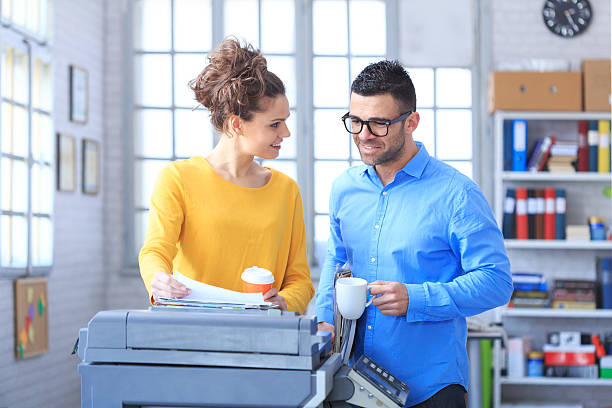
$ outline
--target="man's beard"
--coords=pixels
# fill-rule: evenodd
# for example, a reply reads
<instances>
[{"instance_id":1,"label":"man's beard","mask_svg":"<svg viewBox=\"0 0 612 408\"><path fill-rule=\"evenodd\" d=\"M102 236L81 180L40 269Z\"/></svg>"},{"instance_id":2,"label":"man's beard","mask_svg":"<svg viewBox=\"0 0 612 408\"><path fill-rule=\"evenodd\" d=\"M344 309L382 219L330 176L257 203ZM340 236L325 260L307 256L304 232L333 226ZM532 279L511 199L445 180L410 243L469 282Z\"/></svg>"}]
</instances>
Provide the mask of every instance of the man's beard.
<instances>
[{"instance_id":1,"label":"man's beard","mask_svg":"<svg viewBox=\"0 0 612 408\"><path fill-rule=\"evenodd\" d=\"M396 160L401 156L404 150L405 144L405 138L400 136L399 140L399 144L390 145L387 150L377 157L374 157L372 161L367 160L364 156L361 149L359 149L360 155L364 163L368 165L375 166Z\"/></svg>"}]
</instances>

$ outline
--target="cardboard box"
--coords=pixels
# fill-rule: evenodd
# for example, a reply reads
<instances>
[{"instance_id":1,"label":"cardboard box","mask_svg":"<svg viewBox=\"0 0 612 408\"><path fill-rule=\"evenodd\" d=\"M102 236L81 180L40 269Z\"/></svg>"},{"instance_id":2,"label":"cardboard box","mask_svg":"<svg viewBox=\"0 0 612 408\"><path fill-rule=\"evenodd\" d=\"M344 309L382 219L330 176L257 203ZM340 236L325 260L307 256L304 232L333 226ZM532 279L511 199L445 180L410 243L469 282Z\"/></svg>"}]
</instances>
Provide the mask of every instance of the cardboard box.
<instances>
[{"instance_id":1,"label":"cardboard box","mask_svg":"<svg viewBox=\"0 0 612 408\"><path fill-rule=\"evenodd\" d=\"M521 71L511 72L497 71L490 74L489 89L489 111L500 110L526 110L549 111L582 111L582 72L537 72Z\"/></svg>"},{"instance_id":2,"label":"cardboard box","mask_svg":"<svg viewBox=\"0 0 612 408\"><path fill-rule=\"evenodd\" d=\"M610 112L611 108L610 102L611 84L611 66L609 58L601 60L584 60L582 65L583 75L584 103L584 111L603 111Z\"/></svg>"}]
</instances>

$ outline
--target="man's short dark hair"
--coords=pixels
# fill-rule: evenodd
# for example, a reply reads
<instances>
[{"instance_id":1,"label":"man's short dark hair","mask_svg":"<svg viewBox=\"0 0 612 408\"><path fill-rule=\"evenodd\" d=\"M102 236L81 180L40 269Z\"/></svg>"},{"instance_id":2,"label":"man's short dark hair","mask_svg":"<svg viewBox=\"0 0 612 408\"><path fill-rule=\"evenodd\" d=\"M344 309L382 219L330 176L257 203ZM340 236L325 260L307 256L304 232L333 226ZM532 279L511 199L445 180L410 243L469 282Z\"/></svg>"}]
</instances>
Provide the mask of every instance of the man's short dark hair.
<instances>
[{"instance_id":1,"label":"man's short dark hair","mask_svg":"<svg viewBox=\"0 0 612 408\"><path fill-rule=\"evenodd\" d=\"M391 94L401 106L402 110L407 111L414 111L416 108L416 96L414 86L407 72L397 60L385 60L370 64L365 68L361 72L354 80L351 87L351 91L362 96L374 96L384 94Z\"/></svg>"}]
</instances>

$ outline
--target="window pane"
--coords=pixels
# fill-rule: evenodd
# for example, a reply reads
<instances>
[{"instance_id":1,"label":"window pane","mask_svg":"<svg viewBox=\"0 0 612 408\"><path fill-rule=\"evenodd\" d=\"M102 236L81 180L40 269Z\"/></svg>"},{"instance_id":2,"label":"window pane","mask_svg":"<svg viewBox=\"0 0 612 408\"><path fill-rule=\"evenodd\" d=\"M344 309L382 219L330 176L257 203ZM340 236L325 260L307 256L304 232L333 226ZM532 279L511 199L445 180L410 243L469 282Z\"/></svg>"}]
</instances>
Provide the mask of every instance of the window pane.
<instances>
[{"instance_id":1,"label":"window pane","mask_svg":"<svg viewBox=\"0 0 612 408\"><path fill-rule=\"evenodd\" d=\"M194 54L182 55L178 54L174 58L175 63L174 68L175 79L174 80L174 102L176 106L193 108L199 104L195 99L194 93L189 86L189 82L200 74L206 65L206 54Z\"/></svg>"},{"instance_id":2,"label":"window pane","mask_svg":"<svg viewBox=\"0 0 612 408\"><path fill-rule=\"evenodd\" d=\"M138 211L135 213L134 226L135 224L134 239L135 249L139 252L143 245L145 240L146 231L148 223L148 211Z\"/></svg>"},{"instance_id":3,"label":"window pane","mask_svg":"<svg viewBox=\"0 0 612 408\"><path fill-rule=\"evenodd\" d=\"M9 85L12 87L12 96L15 101L19 103L26 104L28 103L29 84L29 78L28 57L26 53L18 50L13 50L13 83Z\"/></svg>"},{"instance_id":4,"label":"window pane","mask_svg":"<svg viewBox=\"0 0 612 408\"><path fill-rule=\"evenodd\" d=\"M341 108L348 107L349 90L348 81L348 58L341 58L319 57L314 59L314 103L315 107L332 107Z\"/></svg>"},{"instance_id":5,"label":"window pane","mask_svg":"<svg viewBox=\"0 0 612 408\"><path fill-rule=\"evenodd\" d=\"M150 203L151 195L158 175L162 168L170 162L165 160L137 160L135 163L135 206L143 208L148 208Z\"/></svg>"},{"instance_id":6,"label":"window pane","mask_svg":"<svg viewBox=\"0 0 612 408\"><path fill-rule=\"evenodd\" d=\"M295 161L275 160L266 160L262 162L263 167L264 166L275 169L287 175L296 181L297 181L297 165Z\"/></svg>"},{"instance_id":7,"label":"window pane","mask_svg":"<svg viewBox=\"0 0 612 408\"><path fill-rule=\"evenodd\" d=\"M209 51L212 47L212 12L210 0L174 0L174 49L178 51Z\"/></svg>"},{"instance_id":8,"label":"window pane","mask_svg":"<svg viewBox=\"0 0 612 408\"><path fill-rule=\"evenodd\" d=\"M472 123L470 110L438 110L436 117L437 137L437 157L442 160L459 160L463 159L470 160L472 157Z\"/></svg>"},{"instance_id":9,"label":"window pane","mask_svg":"<svg viewBox=\"0 0 612 408\"><path fill-rule=\"evenodd\" d=\"M154 51L166 51L170 49L171 30L170 26L171 20L170 0L137 0L135 3L134 45L135 49L139 50ZM187 26L192 28L195 26Z\"/></svg>"},{"instance_id":10,"label":"window pane","mask_svg":"<svg viewBox=\"0 0 612 408\"><path fill-rule=\"evenodd\" d=\"M172 119L170 110L152 109L137 110L135 117L135 152L137 156L151 157L172 158Z\"/></svg>"},{"instance_id":11,"label":"window pane","mask_svg":"<svg viewBox=\"0 0 612 408\"><path fill-rule=\"evenodd\" d=\"M10 19L11 15L11 0L7 0L0 2L2 7L2 17L6 19Z\"/></svg>"},{"instance_id":12,"label":"window pane","mask_svg":"<svg viewBox=\"0 0 612 408\"><path fill-rule=\"evenodd\" d=\"M294 0L261 0L261 6L262 42L261 47L264 53L294 53L294 40L295 36L294 29L295 24L294 7Z\"/></svg>"},{"instance_id":13,"label":"window pane","mask_svg":"<svg viewBox=\"0 0 612 408\"><path fill-rule=\"evenodd\" d=\"M418 111L420 116L420 120L417 129L413 133L413 140L418 141L423 143L426 149L431 156L435 156L436 152L435 150L434 133L434 114L432 109L423 109Z\"/></svg>"},{"instance_id":14,"label":"window pane","mask_svg":"<svg viewBox=\"0 0 612 408\"><path fill-rule=\"evenodd\" d=\"M353 0L349 2L350 22L350 34L351 54L358 55L386 55L386 23L385 2L380 0Z\"/></svg>"},{"instance_id":15,"label":"window pane","mask_svg":"<svg viewBox=\"0 0 612 408\"><path fill-rule=\"evenodd\" d=\"M28 187L28 176L27 172L28 170L27 165L24 161L18 160L12 160L12 210L25 213L27 211Z\"/></svg>"},{"instance_id":16,"label":"window pane","mask_svg":"<svg viewBox=\"0 0 612 408\"><path fill-rule=\"evenodd\" d=\"M433 69L425 68L408 68L407 70L415 88L417 107L434 107L434 84Z\"/></svg>"},{"instance_id":17,"label":"window pane","mask_svg":"<svg viewBox=\"0 0 612 408\"><path fill-rule=\"evenodd\" d=\"M33 266L48 266L52 264L53 258L52 224L50 219L41 217L34 217L32 220L32 262Z\"/></svg>"},{"instance_id":18,"label":"window pane","mask_svg":"<svg viewBox=\"0 0 612 408\"><path fill-rule=\"evenodd\" d=\"M316 215L315 218L315 241L327 242L329 235L329 230L330 226L329 219L329 215ZM323 259L318 259L321 261Z\"/></svg>"},{"instance_id":19,"label":"window pane","mask_svg":"<svg viewBox=\"0 0 612 408\"><path fill-rule=\"evenodd\" d=\"M51 116L34 112L32 116L32 152L34 160L41 160L51 162L53 155L53 142L52 125Z\"/></svg>"},{"instance_id":20,"label":"window pane","mask_svg":"<svg viewBox=\"0 0 612 408\"><path fill-rule=\"evenodd\" d=\"M50 21L51 16L49 12L48 0L40 0L39 5L40 9L39 13L38 34L45 39L48 35L49 19Z\"/></svg>"},{"instance_id":21,"label":"window pane","mask_svg":"<svg viewBox=\"0 0 612 408\"><path fill-rule=\"evenodd\" d=\"M441 68L436 70L436 104L440 107L471 107L471 71L467 69Z\"/></svg>"},{"instance_id":22,"label":"window pane","mask_svg":"<svg viewBox=\"0 0 612 408\"><path fill-rule=\"evenodd\" d=\"M38 13L37 6L38 0L26 0L28 4L26 7L27 11L26 20L26 27L29 31L36 32L38 24Z\"/></svg>"},{"instance_id":23,"label":"window pane","mask_svg":"<svg viewBox=\"0 0 612 408\"><path fill-rule=\"evenodd\" d=\"M13 149L12 136L12 117L13 105L6 103L2 103L2 113L0 119L0 123L2 127L1 142L1 148L2 152L7 153L12 153Z\"/></svg>"},{"instance_id":24,"label":"window pane","mask_svg":"<svg viewBox=\"0 0 612 408\"><path fill-rule=\"evenodd\" d=\"M352 140L352 136L351 139L350 147L351 153L351 157L354 161L355 160L361 161L361 156L358 148ZM357 164L355 162L351 164L353 165ZM348 138L348 132L346 132Z\"/></svg>"},{"instance_id":25,"label":"window pane","mask_svg":"<svg viewBox=\"0 0 612 408\"><path fill-rule=\"evenodd\" d=\"M52 205L54 183L51 166L34 163L31 170L32 182L31 192L32 208L32 212L36 214L50 214Z\"/></svg>"},{"instance_id":26,"label":"window pane","mask_svg":"<svg viewBox=\"0 0 612 408\"><path fill-rule=\"evenodd\" d=\"M286 95L288 99L290 107L295 107L296 103L296 91L295 68L295 57L275 56L266 57L269 71L277 75L283 82L286 89Z\"/></svg>"},{"instance_id":27,"label":"window pane","mask_svg":"<svg viewBox=\"0 0 612 408\"><path fill-rule=\"evenodd\" d=\"M16 24L21 25L19 26L25 27L26 17L26 2L22 0L12 0L12 21Z\"/></svg>"},{"instance_id":28,"label":"window pane","mask_svg":"<svg viewBox=\"0 0 612 408\"><path fill-rule=\"evenodd\" d=\"M52 102L51 87L52 89L51 68L50 64L47 64L40 60L36 59L34 63L34 74L33 97L33 107L47 111L51 111Z\"/></svg>"},{"instance_id":29,"label":"window pane","mask_svg":"<svg viewBox=\"0 0 612 408\"><path fill-rule=\"evenodd\" d=\"M213 146L213 129L209 119L207 110L175 110L175 116L176 136L175 138L176 157L186 158L203 154L211 150Z\"/></svg>"},{"instance_id":30,"label":"window pane","mask_svg":"<svg viewBox=\"0 0 612 408\"><path fill-rule=\"evenodd\" d=\"M171 104L171 74L171 61L169 55L143 55L135 57L135 100L137 104L144 106L150 106L169 107Z\"/></svg>"},{"instance_id":31,"label":"window pane","mask_svg":"<svg viewBox=\"0 0 612 408\"><path fill-rule=\"evenodd\" d=\"M347 161L315 161L315 184L315 211L319 213L327 213L329 210L329 195L333 181L345 170L349 167Z\"/></svg>"},{"instance_id":32,"label":"window pane","mask_svg":"<svg viewBox=\"0 0 612 408\"><path fill-rule=\"evenodd\" d=\"M351 59L351 84L360 72L368 65L372 63L380 61L383 58L379 57L356 57Z\"/></svg>"},{"instance_id":33,"label":"window pane","mask_svg":"<svg viewBox=\"0 0 612 408\"><path fill-rule=\"evenodd\" d=\"M314 115L315 151L315 158L348 159L351 140L349 134L345 129L340 118L347 112L344 110L327 110L315 110Z\"/></svg>"},{"instance_id":34,"label":"window pane","mask_svg":"<svg viewBox=\"0 0 612 408\"><path fill-rule=\"evenodd\" d=\"M315 54L339 54L343 55L347 54L348 49L347 28L347 16L346 1L342 0L337 1L315 0L313 4L313 50Z\"/></svg>"},{"instance_id":35,"label":"window pane","mask_svg":"<svg viewBox=\"0 0 612 408\"><path fill-rule=\"evenodd\" d=\"M259 34L258 29L259 13L257 0L225 0L224 4L225 36L232 35L241 40L245 40L256 48L259 48Z\"/></svg>"},{"instance_id":36,"label":"window pane","mask_svg":"<svg viewBox=\"0 0 612 408\"><path fill-rule=\"evenodd\" d=\"M473 174L473 169L472 162L470 161L446 161L445 163L449 164L450 165L458 170L465 175L470 178L472 178Z\"/></svg>"},{"instance_id":37,"label":"window pane","mask_svg":"<svg viewBox=\"0 0 612 408\"><path fill-rule=\"evenodd\" d=\"M296 129L297 116L297 112L291 109L289 118L287 119L286 124L291 135L290 137L283 139L280 151L279 152L279 158L288 159L296 159L296 149L297 141L299 136Z\"/></svg>"},{"instance_id":38,"label":"window pane","mask_svg":"<svg viewBox=\"0 0 612 408\"><path fill-rule=\"evenodd\" d=\"M17 267L25 267L27 264L27 221L25 217L17 216L2 216L0 220L2 233L2 266Z\"/></svg>"},{"instance_id":39,"label":"window pane","mask_svg":"<svg viewBox=\"0 0 612 408\"><path fill-rule=\"evenodd\" d=\"M28 111L25 109L14 105L13 109L12 126L13 124L12 134L12 150L13 154L23 157L27 157L28 153Z\"/></svg>"}]
</instances>

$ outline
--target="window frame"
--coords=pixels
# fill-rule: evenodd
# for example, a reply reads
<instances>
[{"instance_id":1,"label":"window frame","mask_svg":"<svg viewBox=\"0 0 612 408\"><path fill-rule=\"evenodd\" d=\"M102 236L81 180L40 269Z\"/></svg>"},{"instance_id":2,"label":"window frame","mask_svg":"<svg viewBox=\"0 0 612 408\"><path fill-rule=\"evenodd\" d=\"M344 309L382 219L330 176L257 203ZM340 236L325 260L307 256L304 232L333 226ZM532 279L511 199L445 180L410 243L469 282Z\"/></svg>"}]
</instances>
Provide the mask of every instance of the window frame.
<instances>
[{"instance_id":1,"label":"window frame","mask_svg":"<svg viewBox=\"0 0 612 408\"><path fill-rule=\"evenodd\" d=\"M0 84L0 101L25 108L27 112L27 132L28 144L27 157L15 156L11 154L0 152L0 157L7 157L13 160L23 160L27 168L27 204L25 213L0 210L0 215L17 215L26 217L27 243L26 265L22 267L5 266L0 263L0 279L11 279L23 277L29 277L48 276L53 268L55 263L54 251L51 252L51 259L49 265L41 266L33 266L32 260L33 238L33 217L49 218L53 232L54 218L55 185L51 190L50 198L51 202L49 214L43 213L33 214L32 209L32 168L34 164L38 163L50 166L52 171L55 171L56 156L55 147L55 140L51 140L52 151L48 153L52 161L34 160L32 148L33 134L33 113L41 113L49 116L53 125L54 106L52 92L50 111L33 107L34 63L35 59L48 63L51 71L50 76L52 83L54 69L51 50L46 38L30 31L1 16L0 35L0 46L6 46L26 53L27 57L29 86L26 104L17 103L2 96L2 84ZM51 244L54 249L55 239L52 231L51 236ZM52 10L49 2L47 9L48 13ZM0 249L2 246L2 237L0 233ZM4 119L0 113L0 125ZM51 135L55 136L55 131L52 127ZM0 166L0 180L2 180L2 172ZM53 91L53 82L50 87ZM46 20L50 19L49 13Z\"/></svg>"}]
</instances>

